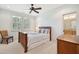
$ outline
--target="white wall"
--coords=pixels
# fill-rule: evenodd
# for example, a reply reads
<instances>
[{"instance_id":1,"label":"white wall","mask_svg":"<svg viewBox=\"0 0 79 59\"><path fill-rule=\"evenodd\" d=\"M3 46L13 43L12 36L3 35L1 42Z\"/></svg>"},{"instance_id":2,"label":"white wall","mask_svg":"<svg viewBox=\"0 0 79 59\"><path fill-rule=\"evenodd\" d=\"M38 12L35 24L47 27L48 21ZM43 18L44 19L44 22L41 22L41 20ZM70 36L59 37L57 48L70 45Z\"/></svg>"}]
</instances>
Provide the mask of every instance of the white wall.
<instances>
[{"instance_id":1,"label":"white wall","mask_svg":"<svg viewBox=\"0 0 79 59\"><path fill-rule=\"evenodd\" d=\"M44 13L41 15L40 16L37 21L38 22L38 26L51 26L52 28L52 39L55 38L59 37L58 36L63 34L63 14L72 13L70 12L75 12L79 13L79 5L63 5L57 8L48 10ZM77 17L77 25L79 25L79 22L78 24L79 20ZM76 27L79 28L79 26ZM49 8L49 7L48 6L48 8ZM78 30L77 29L77 31L78 31ZM78 35L78 34L77 33L77 35Z\"/></svg>"}]
</instances>

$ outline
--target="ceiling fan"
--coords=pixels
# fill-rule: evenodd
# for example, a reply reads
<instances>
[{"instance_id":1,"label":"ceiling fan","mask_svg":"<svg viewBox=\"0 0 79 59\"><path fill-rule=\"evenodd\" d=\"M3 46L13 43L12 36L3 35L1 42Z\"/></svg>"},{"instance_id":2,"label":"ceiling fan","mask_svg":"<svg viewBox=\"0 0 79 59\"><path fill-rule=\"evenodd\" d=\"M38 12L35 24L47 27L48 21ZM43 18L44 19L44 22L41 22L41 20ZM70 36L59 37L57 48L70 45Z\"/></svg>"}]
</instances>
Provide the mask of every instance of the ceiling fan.
<instances>
[{"instance_id":1,"label":"ceiling fan","mask_svg":"<svg viewBox=\"0 0 79 59\"><path fill-rule=\"evenodd\" d=\"M31 6L29 10L31 11L28 13L32 13L32 11L33 11L39 14L40 13L36 10L41 10L42 8L41 7L35 8L33 3L32 5L31 3Z\"/></svg>"}]
</instances>

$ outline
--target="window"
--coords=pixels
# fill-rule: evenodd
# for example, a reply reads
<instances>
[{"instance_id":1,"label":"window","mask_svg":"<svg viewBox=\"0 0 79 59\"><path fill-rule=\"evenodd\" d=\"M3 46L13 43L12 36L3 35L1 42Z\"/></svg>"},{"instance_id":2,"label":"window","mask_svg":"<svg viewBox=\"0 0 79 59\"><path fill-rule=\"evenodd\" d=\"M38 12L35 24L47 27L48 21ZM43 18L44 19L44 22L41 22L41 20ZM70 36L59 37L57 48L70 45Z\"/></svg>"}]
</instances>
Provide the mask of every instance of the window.
<instances>
[{"instance_id":1,"label":"window","mask_svg":"<svg viewBox=\"0 0 79 59\"><path fill-rule=\"evenodd\" d=\"M23 31L30 30L34 30L35 31L36 24L35 21L36 23L36 18L34 17L22 17L14 16L12 17L13 19L13 31Z\"/></svg>"}]
</instances>

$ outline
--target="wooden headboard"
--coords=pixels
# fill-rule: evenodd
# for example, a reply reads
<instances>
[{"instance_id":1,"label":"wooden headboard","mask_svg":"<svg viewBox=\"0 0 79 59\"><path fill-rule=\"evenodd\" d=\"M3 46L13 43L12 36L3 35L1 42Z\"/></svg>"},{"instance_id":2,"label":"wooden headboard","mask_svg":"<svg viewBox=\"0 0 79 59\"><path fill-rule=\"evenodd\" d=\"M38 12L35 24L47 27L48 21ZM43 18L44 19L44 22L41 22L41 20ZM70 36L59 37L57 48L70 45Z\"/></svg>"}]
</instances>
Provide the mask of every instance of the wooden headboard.
<instances>
[{"instance_id":1,"label":"wooden headboard","mask_svg":"<svg viewBox=\"0 0 79 59\"><path fill-rule=\"evenodd\" d=\"M50 40L51 42L51 35L52 29L51 31L51 26L43 26L39 27L39 33L43 32L44 33L46 29L48 34L49 34ZM43 31L42 32L42 30L43 30Z\"/></svg>"}]
</instances>

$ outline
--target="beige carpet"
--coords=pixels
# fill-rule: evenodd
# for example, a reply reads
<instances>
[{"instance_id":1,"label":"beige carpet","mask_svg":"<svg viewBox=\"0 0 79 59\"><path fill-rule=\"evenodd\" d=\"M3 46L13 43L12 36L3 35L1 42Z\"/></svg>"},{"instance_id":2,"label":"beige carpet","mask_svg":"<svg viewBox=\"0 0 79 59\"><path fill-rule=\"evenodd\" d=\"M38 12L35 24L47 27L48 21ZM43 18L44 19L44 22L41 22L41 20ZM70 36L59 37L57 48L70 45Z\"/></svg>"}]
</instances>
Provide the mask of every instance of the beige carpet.
<instances>
[{"instance_id":1,"label":"beige carpet","mask_svg":"<svg viewBox=\"0 0 79 59\"><path fill-rule=\"evenodd\" d=\"M50 41L52 42L47 42L43 44L41 44L41 45L30 50L25 54L55 54L57 51L56 47L57 49L56 45L57 47L56 41ZM5 44L0 44L0 54L24 54L24 50L20 43L19 43L15 41L14 42L7 44L9 45Z\"/></svg>"}]
</instances>

